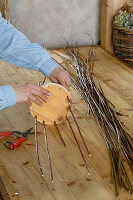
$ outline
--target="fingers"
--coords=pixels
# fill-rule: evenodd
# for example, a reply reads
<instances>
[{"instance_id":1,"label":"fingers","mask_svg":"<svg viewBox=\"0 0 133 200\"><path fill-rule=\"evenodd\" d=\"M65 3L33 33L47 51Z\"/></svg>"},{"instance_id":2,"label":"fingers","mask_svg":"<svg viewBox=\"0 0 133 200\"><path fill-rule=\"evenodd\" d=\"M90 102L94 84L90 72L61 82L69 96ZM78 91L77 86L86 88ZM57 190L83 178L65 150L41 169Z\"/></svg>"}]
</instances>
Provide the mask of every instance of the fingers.
<instances>
[{"instance_id":1,"label":"fingers","mask_svg":"<svg viewBox=\"0 0 133 200\"><path fill-rule=\"evenodd\" d=\"M43 90L37 90L33 89L32 92L32 94L37 96L41 98L43 101L48 102L48 98L45 96L46 94L44 96Z\"/></svg>"},{"instance_id":2,"label":"fingers","mask_svg":"<svg viewBox=\"0 0 133 200\"><path fill-rule=\"evenodd\" d=\"M66 77L65 80L67 89L69 90L71 85L71 80L68 73L66 73Z\"/></svg>"},{"instance_id":3,"label":"fingers","mask_svg":"<svg viewBox=\"0 0 133 200\"><path fill-rule=\"evenodd\" d=\"M39 87L35 85L29 83L27 84L15 86L13 88L16 94L16 103L27 103L30 107L31 105L31 101L29 100L31 100L38 104L38 105L42 105L42 104L41 100L38 99L41 98L39 99L41 99L46 102L48 102L48 100L47 96L51 95L51 93L47 90L41 87ZM39 97L39 98L36 98L38 97Z\"/></svg>"},{"instance_id":4,"label":"fingers","mask_svg":"<svg viewBox=\"0 0 133 200\"><path fill-rule=\"evenodd\" d=\"M52 78L52 82L55 83L59 84L58 80L54 78Z\"/></svg>"},{"instance_id":5,"label":"fingers","mask_svg":"<svg viewBox=\"0 0 133 200\"><path fill-rule=\"evenodd\" d=\"M60 78L59 82L61 85L67 89L67 86L65 80L61 79Z\"/></svg>"},{"instance_id":6,"label":"fingers","mask_svg":"<svg viewBox=\"0 0 133 200\"><path fill-rule=\"evenodd\" d=\"M27 98L28 96L28 100L25 102L30 106L32 105L31 101L35 102L37 105L41 106L44 104L40 101L39 97L40 98L45 102L48 102L48 98L45 96L50 96L51 94L49 91L41 87L37 86L33 84L27 84L27 88L29 88L29 92Z\"/></svg>"},{"instance_id":7,"label":"fingers","mask_svg":"<svg viewBox=\"0 0 133 200\"><path fill-rule=\"evenodd\" d=\"M48 96L52 95L50 94L52 93L47 90L41 87L42 88L40 88L43 93L44 94Z\"/></svg>"},{"instance_id":8,"label":"fingers","mask_svg":"<svg viewBox=\"0 0 133 200\"><path fill-rule=\"evenodd\" d=\"M33 84L29 84L30 86L31 87L35 90L42 92L44 92L42 93L48 96L52 95L51 94L49 91L41 87L37 86Z\"/></svg>"},{"instance_id":9,"label":"fingers","mask_svg":"<svg viewBox=\"0 0 133 200\"><path fill-rule=\"evenodd\" d=\"M68 77L66 77L63 79L60 78L59 83L68 90L70 90L71 82L70 78Z\"/></svg>"},{"instance_id":10,"label":"fingers","mask_svg":"<svg viewBox=\"0 0 133 200\"><path fill-rule=\"evenodd\" d=\"M31 100L37 104L37 105L42 106L43 104L36 96L32 95L30 96L30 100Z\"/></svg>"},{"instance_id":11,"label":"fingers","mask_svg":"<svg viewBox=\"0 0 133 200\"><path fill-rule=\"evenodd\" d=\"M51 73L49 77L52 82L61 84L63 86L68 90L69 90L71 85L71 81L69 77L69 75L66 70L65 70L60 67L58 67L54 69Z\"/></svg>"},{"instance_id":12,"label":"fingers","mask_svg":"<svg viewBox=\"0 0 133 200\"><path fill-rule=\"evenodd\" d=\"M70 90L71 82L70 78L68 77L65 81L66 85L66 87L69 91Z\"/></svg>"},{"instance_id":13,"label":"fingers","mask_svg":"<svg viewBox=\"0 0 133 200\"><path fill-rule=\"evenodd\" d=\"M32 105L31 101L35 102L37 105L42 106L43 104L40 99L41 99L45 102L48 102L48 100L47 96L49 96L52 94L49 91L41 87L37 86L33 84L26 84L25 86L21 86L23 91L20 92L23 94L20 94L20 104L21 102L25 102L29 105L27 106L31 106ZM64 87L68 90L70 89L71 81L69 77L68 72L67 74L64 70L62 71L57 73L58 75L54 77L50 78L52 79L52 82L61 84Z\"/></svg>"}]
</instances>

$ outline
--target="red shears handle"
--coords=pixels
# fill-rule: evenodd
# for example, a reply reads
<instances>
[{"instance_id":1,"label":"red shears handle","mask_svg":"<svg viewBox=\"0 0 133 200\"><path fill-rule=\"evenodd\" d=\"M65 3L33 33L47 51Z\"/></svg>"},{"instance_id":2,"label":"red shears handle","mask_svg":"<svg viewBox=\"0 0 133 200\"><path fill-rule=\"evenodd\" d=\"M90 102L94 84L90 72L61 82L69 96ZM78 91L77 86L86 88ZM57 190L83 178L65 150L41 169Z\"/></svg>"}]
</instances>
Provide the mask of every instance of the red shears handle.
<instances>
[{"instance_id":1,"label":"red shears handle","mask_svg":"<svg viewBox=\"0 0 133 200\"><path fill-rule=\"evenodd\" d=\"M7 137L13 135L13 132L0 132L0 137Z\"/></svg>"},{"instance_id":2,"label":"red shears handle","mask_svg":"<svg viewBox=\"0 0 133 200\"><path fill-rule=\"evenodd\" d=\"M5 142L5 144L4 144L6 148L11 149L9 150L13 150L14 149L24 141L27 139L22 137L20 138L14 143L9 142Z\"/></svg>"}]
</instances>

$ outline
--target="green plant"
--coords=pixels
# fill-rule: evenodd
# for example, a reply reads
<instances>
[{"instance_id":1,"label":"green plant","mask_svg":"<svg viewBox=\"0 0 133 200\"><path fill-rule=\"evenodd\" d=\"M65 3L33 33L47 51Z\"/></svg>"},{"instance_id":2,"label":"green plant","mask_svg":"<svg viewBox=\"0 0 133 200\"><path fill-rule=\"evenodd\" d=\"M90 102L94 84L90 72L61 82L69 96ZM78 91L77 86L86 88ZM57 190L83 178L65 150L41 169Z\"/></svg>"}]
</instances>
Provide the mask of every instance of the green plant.
<instances>
[{"instance_id":1,"label":"green plant","mask_svg":"<svg viewBox=\"0 0 133 200\"><path fill-rule=\"evenodd\" d=\"M133 6L128 6L121 8L121 11L120 9L114 19L114 25L116 25L122 27L129 28L133 29Z\"/></svg>"}]
</instances>

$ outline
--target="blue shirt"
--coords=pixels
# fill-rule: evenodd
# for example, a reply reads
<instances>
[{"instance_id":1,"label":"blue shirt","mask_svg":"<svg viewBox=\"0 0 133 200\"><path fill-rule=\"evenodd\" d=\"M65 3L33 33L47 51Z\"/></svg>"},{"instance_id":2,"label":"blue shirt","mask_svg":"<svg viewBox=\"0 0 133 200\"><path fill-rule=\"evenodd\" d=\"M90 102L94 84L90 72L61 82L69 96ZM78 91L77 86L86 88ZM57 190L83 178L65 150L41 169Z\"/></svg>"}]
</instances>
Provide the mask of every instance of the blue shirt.
<instances>
[{"instance_id":1,"label":"blue shirt","mask_svg":"<svg viewBox=\"0 0 133 200\"><path fill-rule=\"evenodd\" d=\"M7 24L7 20L3 19L1 13L0 14L0 59L4 60L12 64L29 69L33 69L42 72L44 75L49 76L51 72L54 68L58 67L58 64L53 60L45 49L38 44L36 43L32 43L20 32L12 25L11 24ZM4 109L4 108L12 106L16 104L16 95L14 90L13 87L7 85L5 86L0 86L0 110Z\"/></svg>"}]
</instances>

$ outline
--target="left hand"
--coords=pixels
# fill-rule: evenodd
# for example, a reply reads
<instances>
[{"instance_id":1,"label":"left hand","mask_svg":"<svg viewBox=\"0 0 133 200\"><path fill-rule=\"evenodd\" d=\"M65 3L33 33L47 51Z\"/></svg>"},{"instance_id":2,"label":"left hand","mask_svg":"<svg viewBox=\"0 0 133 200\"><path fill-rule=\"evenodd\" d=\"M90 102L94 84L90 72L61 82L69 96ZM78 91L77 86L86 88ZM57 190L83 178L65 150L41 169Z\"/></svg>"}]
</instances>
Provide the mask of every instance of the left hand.
<instances>
[{"instance_id":1,"label":"left hand","mask_svg":"<svg viewBox=\"0 0 133 200\"><path fill-rule=\"evenodd\" d=\"M55 68L52 72L51 72L49 77L52 82L60 84L66 88L68 91L70 88L71 84L71 80L70 80L68 72L60 67Z\"/></svg>"}]
</instances>

